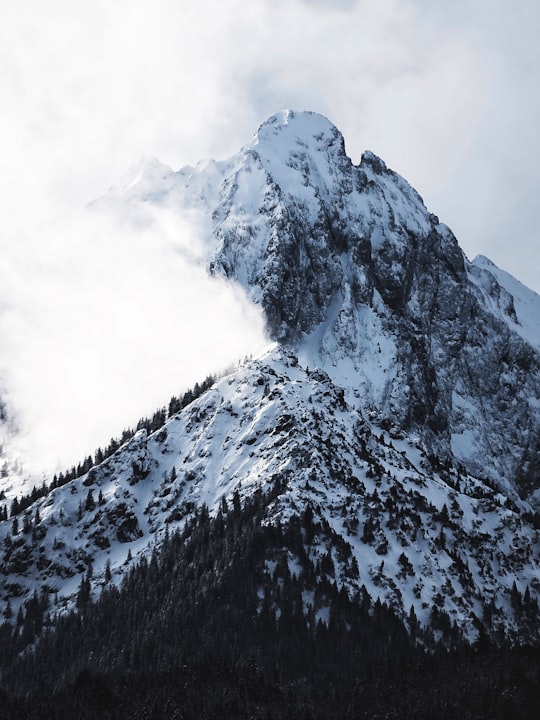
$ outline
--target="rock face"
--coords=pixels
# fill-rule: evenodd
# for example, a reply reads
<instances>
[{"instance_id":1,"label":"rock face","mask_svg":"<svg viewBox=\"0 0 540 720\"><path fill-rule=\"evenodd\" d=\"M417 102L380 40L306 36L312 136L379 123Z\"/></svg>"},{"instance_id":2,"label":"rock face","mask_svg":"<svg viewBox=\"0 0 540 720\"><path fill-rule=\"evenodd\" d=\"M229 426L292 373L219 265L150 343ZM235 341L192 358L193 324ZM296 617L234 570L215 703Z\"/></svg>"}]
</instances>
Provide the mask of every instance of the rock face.
<instances>
[{"instance_id":1,"label":"rock face","mask_svg":"<svg viewBox=\"0 0 540 720\"><path fill-rule=\"evenodd\" d=\"M167 533L181 527L204 502L213 514L238 491L243 498L278 480L283 490L267 509L266 523L282 521L311 509L315 518L325 523L341 540L337 546L313 543L305 549L316 567L325 555L332 558L333 579L354 598L364 588L375 601L378 597L406 620L412 607L419 622L426 626L443 612L467 637L474 638L480 621L487 632L524 640L536 637L535 602L540 593L538 553L539 545L530 507L522 501L515 502L489 482L454 465L433 461L420 441L386 418L374 417L347 403L345 392L325 371L303 368L294 354L278 347L225 377L149 436L142 430L103 463L78 479L52 490L20 514L16 533L11 520L0 524L1 602L14 611L35 593L57 596L56 612L72 605L88 575L95 595L107 584L107 565L118 580L130 567L130 561L160 545ZM516 604L516 596L529 598Z\"/></svg>"},{"instance_id":2,"label":"rock face","mask_svg":"<svg viewBox=\"0 0 540 720\"><path fill-rule=\"evenodd\" d=\"M356 167L346 155L342 135L321 115L286 111L267 120L249 144L227 162L207 162L175 172L155 161L146 161L97 205L139 209L145 204L199 212L207 229L209 271L240 283L265 312L269 332L277 347L224 378L148 437L143 432L83 477L54 490L34 503L25 531L14 534L10 521L0 525L4 548L0 600L17 607L39 587L58 593L68 605L76 589L77 575L92 563L95 592L104 581L107 560L118 578L129 564L127 554L145 553L164 536L166 528L181 527L194 508L205 502L213 512L236 492L245 495L278 477L285 490L267 511L268 523L309 508L345 540L350 550L343 556L336 547L310 549L314 556L332 553L336 581L354 595L362 586L407 618L411 607L420 622L430 623L435 607L472 638L479 626L517 638L538 636L534 606L540 592L537 517L540 500L540 298L482 257L469 263L451 231L427 210L417 192L368 151Z\"/></svg>"},{"instance_id":3,"label":"rock face","mask_svg":"<svg viewBox=\"0 0 540 720\"><path fill-rule=\"evenodd\" d=\"M472 472L484 474L506 492L515 493L538 506L538 469L540 465L540 322L531 327L531 318L540 318L540 298L483 259L469 263L450 229L428 212L416 190L372 153L365 152L358 167L347 157L343 137L327 119L315 113L284 111L265 121L249 144L227 162L204 164L175 173L151 160L117 195L117 202L140 201L198 207L209 221L209 269L242 285L253 300L263 307L271 337L297 353L305 365L323 367L348 393L348 400L399 425L408 432L419 434L428 452L446 462L459 462Z\"/></svg>"},{"instance_id":4,"label":"rock face","mask_svg":"<svg viewBox=\"0 0 540 720\"><path fill-rule=\"evenodd\" d=\"M360 166L354 166L345 154L343 139L337 129L318 115L287 113L277 115L264 124L243 154L244 160L215 211L215 236L221 241L212 267L243 284L264 308L272 336L316 365L321 364L339 382L339 364L352 363L355 372L350 385L362 391L361 404L392 419L408 431L419 433L430 452L446 461L453 459L532 500L537 480L539 436L540 355L522 335L514 300L485 265L469 264L451 231L426 209L416 191L372 153L364 153Z\"/></svg>"}]
</instances>

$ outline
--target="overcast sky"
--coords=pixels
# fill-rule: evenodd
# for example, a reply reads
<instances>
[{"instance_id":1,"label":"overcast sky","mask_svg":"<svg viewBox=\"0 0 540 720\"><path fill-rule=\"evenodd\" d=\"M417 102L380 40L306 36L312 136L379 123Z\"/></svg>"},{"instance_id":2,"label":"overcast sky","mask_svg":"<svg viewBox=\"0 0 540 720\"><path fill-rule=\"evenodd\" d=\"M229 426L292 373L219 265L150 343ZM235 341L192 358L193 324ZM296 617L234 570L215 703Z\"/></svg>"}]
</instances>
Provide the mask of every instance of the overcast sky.
<instances>
[{"instance_id":1,"label":"overcast sky","mask_svg":"<svg viewBox=\"0 0 540 720\"><path fill-rule=\"evenodd\" d=\"M175 169L207 157L223 160L247 142L265 118L284 107L321 111L343 132L349 156L357 163L364 149L370 149L411 182L431 210L453 229L469 258L483 253L538 292L540 288L537 212L540 184L540 42L540 4L535 0L453 0L447 4L430 0L242 0L46 0L3 0L0 33L2 269L0 276L0 363L11 402L29 432L35 454L47 465L74 460L121 429L143 405L149 411L207 367L195 347L199 336L216 336L216 345L204 352L218 365L260 341L260 325L235 294L170 261L166 271L151 256L148 237L132 241L116 228L81 228L79 209L106 191L141 156L153 155ZM74 433L69 408L87 408ZM76 456L70 460L58 444L66 436ZM176 271L184 294L171 291ZM162 341L168 351L141 351ZM162 255L168 228L156 243ZM149 319L149 297L159 323ZM231 343L217 336L223 326ZM105 369L113 356L114 373Z\"/></svg>"}]
</instances>

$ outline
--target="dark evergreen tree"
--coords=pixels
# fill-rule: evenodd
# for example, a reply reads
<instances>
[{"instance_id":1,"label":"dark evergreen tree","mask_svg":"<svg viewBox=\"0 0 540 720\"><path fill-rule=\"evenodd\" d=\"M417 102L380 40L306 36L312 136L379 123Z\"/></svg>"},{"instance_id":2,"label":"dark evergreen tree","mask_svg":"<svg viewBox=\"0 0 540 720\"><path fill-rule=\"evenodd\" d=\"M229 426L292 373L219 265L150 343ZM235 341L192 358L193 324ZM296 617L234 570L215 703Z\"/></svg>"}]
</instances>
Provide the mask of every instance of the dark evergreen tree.
<instances>
[{"instance_id":1,"label":"dark evergreen tree","mask_svg":"<svg viewBox=\"0 0 540 720\"><path fill-rule=\"evenodd\" d=\"M23 517L23 523L22 530L23 534L27 534L31 533L32 529L32 522L30 512L26 512Z\"/></svg>"},{"instance_id":2,"label":"dark evergreen tree","mask_svg":"<svg viewBox=\"0 0 540 720\"><path fill-rule=\"evenodd\" d=\"M92 488L89 488L86 499L85 504L85 510L86 512L90 512L94 510L96 505L93 495L93 493Z\"/></svg>"}]
</instances>

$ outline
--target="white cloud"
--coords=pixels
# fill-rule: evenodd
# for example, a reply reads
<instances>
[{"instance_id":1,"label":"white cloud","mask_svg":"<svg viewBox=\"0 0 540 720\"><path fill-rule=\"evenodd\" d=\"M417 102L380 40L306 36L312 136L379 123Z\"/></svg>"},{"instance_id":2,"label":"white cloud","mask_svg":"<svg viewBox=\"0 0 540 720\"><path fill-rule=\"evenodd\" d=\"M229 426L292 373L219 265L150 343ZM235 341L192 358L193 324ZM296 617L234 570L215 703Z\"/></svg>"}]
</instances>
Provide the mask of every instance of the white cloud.
<instances>
[{"instance_id":1,"label":"white cloud","mask_svg":"<svg viewBox=\"0 0 540 720\"><path fill-rule=\"evenodd\" d=\"M199 243L195 229L174 216L162 216L140 229L102 213L83 211L27 235L10 254L9 262L0 273L1 286L10 301L0 314L0 335L3 339L0 360L0 375L6 380L8 405L24 432L23 449L35 468L58 469L81 459L142 416L153 412L170 398L215 371L264 346L262 318L237 289L222 280L209 278L203 265L188 261L182 247Z\"/></svg>"},{"instance_id":2,"label":"white cloud","mask_svg":"<svg viewBox=\"0 0 540 720\"><path fill-rule=\"evenodd\" d=\"M348 152L356 162L367 147L381 156L417 188L430 208L454 229L467 254L484 253L538 291L539 244L536 220L540 159L540 100L536 88L540 65L540 48L535 38L540 25L540 5L529 0L511 6L502 0L439 4L426 0L340 0L262 0L247 4L238 0L153 0L77 0L7 0L0 25L0 132L3 142L0 194L3 201L2 249L5 275L12 266L9 289L12 305L25 313L22 322L13 310L9 333L4 320L3 343L7 360L27 348L26 372L39 385L28 347L47 341L69 379L69 367L84 367L90 378L120 371L97 331L92 331L95 348L85 353L69 337L81 338L71 309L61 304L55 281L78 310L105 319L108 309L134 364L151 365L155 360L136 348L135 316L151 327L153 317L141 294L139 259L156 274L170 272L161 284L173 283L172 270L159 270L161 256L139 255L140 247L122 263L116 250L107 259L103 241L95 249L88 234L61 221L54 233L41 227L44 218L63 217L102 193L141 155L153 155L175 168L207 157L224 158L236 151L267 116L284 107L322 111L344 132ZM118 306L127 312L126 297L131 294L140 308L127 321L110 308L115 276L120 273ZM100 305L91 272L107 287L109 308ZM207 335L207 316L191 334L193 346ZM123 234L109 245L132 252ZM118 403L128 402L131 390L119 388ZM175 344L179 371L185 351ZM193 291L209 294L203 279ZM176 302L165 289L167 311ZM176 390L163 381L165 397ZM158 339L149 334L145 347ZM184 271L172 263L180 279Z\"/></svg>"}]
</instances>

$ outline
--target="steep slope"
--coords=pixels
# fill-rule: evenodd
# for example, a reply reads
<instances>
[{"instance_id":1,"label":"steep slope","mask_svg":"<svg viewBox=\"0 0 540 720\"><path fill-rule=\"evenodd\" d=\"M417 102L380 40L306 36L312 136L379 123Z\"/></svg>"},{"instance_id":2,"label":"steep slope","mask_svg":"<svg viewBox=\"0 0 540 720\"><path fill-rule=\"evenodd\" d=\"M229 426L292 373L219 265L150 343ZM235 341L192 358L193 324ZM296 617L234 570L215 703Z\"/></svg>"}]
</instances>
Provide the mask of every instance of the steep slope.
<instances>
[{"instance_id":1,"label":"steep slope","mask_svg":"<svg viewBox=\"0 0 540 720\"><path fill-rule=\"evenodd\" d=\"M282 492L267 508L264 522L272 524L308 512L331 528L340 542L326 538L308 548L314 566L325 558L336 582L353 597L362 589L389 605L406 623L413 617L423 624L454 624L471 640L481 627L490 634L525 640L538 639L539 551L538 520L540 448L540 340L535 311L539 298L486 261L468 262L451 231L427 211L416 191L369 152L356 167L349 161L339 131L318 114L286 111L265 122L251 142L227 162L207 162L175 172L151 159L132 170L96 207L146 216L146 208L198 213L205 231L208 269L243 285L252 299L262 305L276 347L220 381L149 436L142 430L114 455L78 479L50 491L15 518L0 524L1 557L0 600L10 618L36 593L56 599L56 611L72 606L80 594L99 593L110 572L119 579L133 559L161 543L167 531L182 526L203 502L216 514L223 498L247 497L278 478ZM290 572L299 570L291 556Z\"/></svg>"},{"instance_id":2,"label":"steep slope","mask_svg":"<svg viewBox=\"0 0 540 720\"><path fill-rule=\"evenodd\" d=\"M310 548L314 564L329 553L337 582L354 595L363 585L373 599L379 598L406 619L412 607L420 623L429 624L434 608L444 613L472 638L481 619L491 631L501 630L513 636L531 637L537 629L526 611L515 612L515 596L526 592L532 606L538 593L538 538L529 513L485 482L451 466L434 466L418 442L405 436L397 425L376 422L346 403L344 393L324 371L303 369L294 356L277 349L220 381L151 436L142 431L110 458L81 478L51 492L26 512L15 535L9 522L1 525L3 597L10 596L12 611L35 591L60 596L58 608L81 589L81 578L90 577L94 592L104 585L108 563L115 574L123 574L131 558L160 542L168 531L181 526L203 502L216 513L223 497L230 499L237 490L243 498L278 479L283 486L281 494L267 509L267 522L283 521L310 508L316 518L325 521L346 543L347 551L321 543Z\"/></svg>"},{"instance_id":3,"label":"steep slope","mask_svg":"<svg viewBox=\"0 0 540 720\"><path fill-rule=\"evenodd\" d=\"M301 515L277 524L264 524L266 509L282 490L279 479L241 503L235 494L232 503L223 503L213 518L202 507L195 511L181 533L170 534L155 553L135 564L118 588L109 582L96 603L81 594L78 612L66 614L55 622L54 632L45 633L32 651L18 654L24 643L27 621L10 643L2 643L10 629L0 626L0 664L3 668L0 713L4 720L38 717L42 720L84 716L88 720L140 720L147 717L218 718L225 720L251 717L323 719L406 717L452 720L465 714L472 720L502 720L507 717L536 720L538 714L540 649L491 647L484 636L472 649L460 642L460 631L437 614L433 624L447 646L434 642L432 630L423 631L412 612L406 626L383 603L370 601L365 591L350 596L334 582L334 565L329 552L314 563L311 549L324 543L347 555L347 544L307 508ZM46 609L38 598L27 609L34 631L43 621Z\"/></svg>"},{"instance_id":4,"label":"steep slope","mask_svg":"<svg viewBox=\"0 0 540 720\"><path fill-rule=\"evenodd\" d=\"M265 121L250 143L231 159L220 163L208 162L175 173L153 160L138 168L97 205L115 208L167 207L182 212L198 208L207 231L207 261L211 272L222 274L241 284L255 302L262 304L272 338L295 351L304 365L321 367L346 390L349 401L398 423L405 431L419 434L427 452L445 461L462 463L470 472L485 474L506 492L537 504L538 470L540 463L540 367L538 315L539 297L499 270L468 262L451 231L426 209L418 193L374 155L366 151L357 167L347 158L342 135L327 119L317 114L285 111Z\"/></svg>"},{"instance_id":5,"label":"steep slope","mask_svg":"<svg viewBox=\"0 0 540 720\"><path fill-rule=\"evenodd\" d=\"M525 498L535 490L538 463L540 366L537 333L522 333L512 298L492 273L488 286L472 281L467 262L450 230L427 211L416 191L369 152L357 168L347 159L341 134L320 116L286 113L268 120L245 152L245 162L221 202L215 235L222 240L213 267L247 286L265 310L271 332L280 341L293 346L307 365L321 365L337 381L360 394L359 404L391 418L409 431L419 432L428 451L446 460L453 457L474 472L486 473L508 491L515 489ZM266 194L252 193L254 175Z\"/></svg>"}]
</instances>

